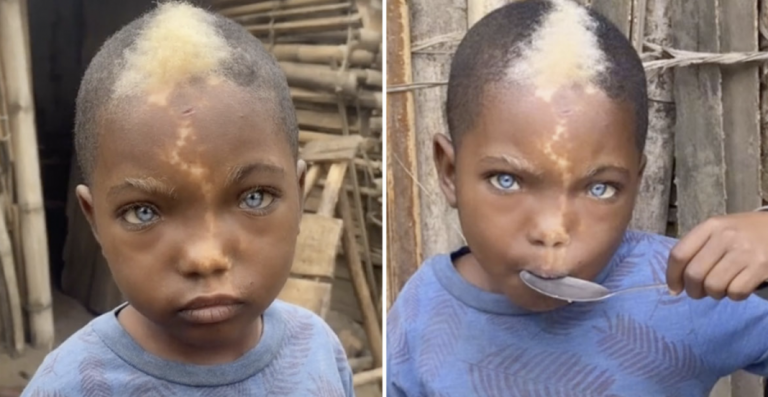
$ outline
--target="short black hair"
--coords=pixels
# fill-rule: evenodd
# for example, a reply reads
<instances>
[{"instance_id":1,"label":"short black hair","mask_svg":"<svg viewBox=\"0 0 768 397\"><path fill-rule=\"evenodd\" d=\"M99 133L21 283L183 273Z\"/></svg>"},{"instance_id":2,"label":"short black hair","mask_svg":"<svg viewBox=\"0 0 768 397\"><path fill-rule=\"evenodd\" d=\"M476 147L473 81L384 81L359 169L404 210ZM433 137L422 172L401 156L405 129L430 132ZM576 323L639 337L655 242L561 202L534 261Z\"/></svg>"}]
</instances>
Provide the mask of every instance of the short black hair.
<instances>
[{"instance_id":1,"label":"short black hair","mask_svg":"<svg viewBox=\"0 0 768 397\"><path fill-rule=\"evenodd\" d=\"M107 112L120 114L119 103L125 95L116 95L117 88L129 66L131 51L135 52L142 39L142 35L161 13L169 11L164 6L179 7L187 15L199 17L222 46L226 47L226 57L216 71L216 75L239 86L260 98L268 98L275 107L275 122L279 123L290 144L294 157L298 157L298 125L286 78L275 60L259 41L240 25L224 17L190 5L184 2L167 2L127 25L107 40L89 64L81 83L76 102L75 141L77 160L86 183L90 183L97 156L98 142L98 118ZM164 39L160 44L152 47L153 52L172 60L177 54L179 43ZM137 82L135 74L127 85L131 91L128 95L142 95L143 93L133 89ZM189 82L201 76L189 76ZM179 35L178 30L172 34Z\"/></svg>"},{"instance_id":2,"label":"short black hair","mask_svg":"<svg viewBox=\"0 0 768 397\"><path fill-rule=\"evenodd\" d=\"M452 61L447 93L446 111L449 132L453 142L457 145L463 133L472 128L484 104L484 91L490 84L503 82L508 79L508 70L522 59L521 47L529 44L548 16L556 7L555 1L561 4L572 0L523 0L505 5L486 15L469 30L459 45ZM585 9L590 21L591 31L596 39L607 67L596 76L594 83L613 100L624 100L632 105L635 117L635 139L638 150L642 153L644 149L648 125L648 107L646 74L639 56L625 36L607 19L593 10ZM573 2L578 7L583 7Z\"/></svg>"}]
</instances>

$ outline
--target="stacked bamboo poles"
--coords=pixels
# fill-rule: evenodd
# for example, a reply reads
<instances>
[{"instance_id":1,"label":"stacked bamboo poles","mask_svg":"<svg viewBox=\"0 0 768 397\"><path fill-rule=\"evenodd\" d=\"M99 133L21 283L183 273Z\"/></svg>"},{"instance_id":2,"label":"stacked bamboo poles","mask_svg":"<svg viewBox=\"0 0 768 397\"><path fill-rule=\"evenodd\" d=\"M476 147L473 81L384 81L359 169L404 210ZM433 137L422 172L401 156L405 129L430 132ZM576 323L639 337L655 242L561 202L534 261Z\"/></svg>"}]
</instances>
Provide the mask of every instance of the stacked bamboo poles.
<instances>
[{"instance_id":1,"label":"stacked bamboo poles","mask_svg":"<svg viewBox=\"0 0 768 397\"><path fill-rule=\"evenodd\" d=\"M14 197L5 197L5 204L12 204L13 208L10 212L15 215L18 210L18 225L11 228L16 241L17 252L9 251L10 238L6 239L5 219L0 219L0 252L4 277L7 288L16 276L10 269L15 267L24 282L18 287L22 291L20 299L28 317L29 331L32 346L49 349L53 346L54 333L48 257L48 248L42 194L42 189L33 102L31 90L30 59L27 47L27 34L24 22L24 3L20 0L2 0L0 4L0 64L3 70L5 98L8 122L3 124L11 131L3 128L5 137L10 132L11 150L14 156L13 171L13 184L16 188ZM18 326L15 320L13 325L13 350L19 351L23 344L18 338ZM11 318L18 319L18 306ZM12 288L8 288L7 294L13 294ZM2 190L5 195L9 190Z\"/></svg>"},{"instance_id":2,"label":"stacked bamboo poles","mask_svg":"<svg viewBox=\"0 0 768 397\"><path fill-rule=\"evenodd\" d=\"M289 82L300 128L300 143L353 134L358 134L380 144L368 145L360 151L359 157L350 163L345 188L349 198L348 208L352 210L341 214L356 231L357 242L344 244L359 247L355 252L345 252L344 255L358 257L364 265L364 273L353 271L353 282L366 284L371 300L378 306L377 325L380 331L381 294L377 285L375 267L381 266L381 240L368 237L381 234L382 156L381 152L383 87L382 64L382 35L379 26L366 25L365 21L370 19L369 5L353 0L272 0L268 1L212 0L213 6L222 14L241 24L262 42L278 61ZM307 178L307 184L321 186L326 182L316 168ZM366 328L372 326L366 320Z\"/></svg>"}]
</instances>

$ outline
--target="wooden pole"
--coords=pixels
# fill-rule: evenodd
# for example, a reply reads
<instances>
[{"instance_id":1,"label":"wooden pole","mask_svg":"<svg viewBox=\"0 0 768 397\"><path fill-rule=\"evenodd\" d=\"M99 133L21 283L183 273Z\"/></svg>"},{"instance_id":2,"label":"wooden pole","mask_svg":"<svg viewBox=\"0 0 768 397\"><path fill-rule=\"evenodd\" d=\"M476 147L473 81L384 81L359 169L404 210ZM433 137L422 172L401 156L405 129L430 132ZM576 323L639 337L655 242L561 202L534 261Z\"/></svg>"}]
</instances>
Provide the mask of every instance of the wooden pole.
<instances>
[{"instance_id":1,"label":"wooden pole","mask_svg":"<svg viewBox=\"0 0 768 397\"><path fill-rule=\"evenodd\" d=\"M5 74L14 150L16 158L15 175L18 188L17 198L21 213L21 229L24 259L26 264L27 302L33 346L48 349L53 345L54 334L48 256L48 250L40 174L39 158L31 86L30 68L24 42L25 33L22 23L22 0L1 0L0 5L0 56Z\"/></svg>"},{"instance_id":2,"label":"wooden pole","mask_svg":"<svg viewBox=\"0 0 768 397\"><path fill-rule=\"evenodd\" d=\"M764 63L761 69L762 80L761 91L761 116L762 168L762 183L761 194L764 202L768 202L768 67ZM768 46L768 0L762 0L760 4L759 24L761 48Z\"/></svg>"},{"instance_id":3,"label":"wooden pole","mask_svg":"<svg viewBox=\"0 0 768 397\"><path fill-rule=\"evenodd\" d=\"M676 69L674 90L677 109L677 120L675 138L676 178L678 205L678 234L683 235L701 222L713 216L724 214L726 210L723 115L720 67L708 65ZM683 50L719 53L718 0L678 0L673 2L674 47Z\"/></svg>"},{"instance_id":4,"label":"wooden pole","mask_svg":"<svg viewBox=\"0 0 768 397\"><path fill-rule=\"evenodd\" d=\"M387 231L398 231L387 234L387 308L391 305L407 280L416 270L422 259L420 220L420 202L418 186L413 176L417 175L414 101L412 91L387 95L387 155L386 180L387 186L386 213ZM389 0L387 4L387 63L388 85L412 83L411 48L408 0Z\"/></svg>"},{"instance_id":5,"label":"wooden pole","mask_svg":"<svg viewBox=\"0 0 768 397\"><path fill-rule=\"evenodd\" d=\"M290 44L279 44L274 46L271 50L275 57L279 61L313 63L328 65L335 64L341 64L344 59L347 48L343 45L312 45ZM360 66L369 67L375 62L375 55L371 52L361 49L357 49L350 52L348 60L350 66Z\"/></svg>"},{"instance_id":6,"label":"wooden pole","mask_svg":"<svg viewBox=\"0 0 768 397\"><path fill-rule=\"evenodd\" d=\"M5 289L7 296L7 304L10 310L10 321L11 325L12 333L8 339L12 342L11 349L16 354L21 354L25 348L24 324L22 313L22 305L15 268L14 252L8 232L5 216L6 197L3 193L3 198L0 202L0 265L2 268L2 277L5 282Z\"/></svg>"},{"instance_id":7,"label":"wooden pole","mask_svg":"<svg viewBox=\"0 0 768 397\"><path fill-rule=\"evenodd\" d=\"M281 9L285 9L328 4L338 3L340 0L274 0L230 7L218 10L223 16L234 17L242 15Z\"/></svg>"},{"instance_id":8,"label":"wooden pole","mask_svg":"<svg viewBox=\"0 0 768 397\"><path fill-rule=\"evenodd\" d=\"M661 234L666 234L673 173L675 124L675 105L673 95L673 71L656 71L648 75L649 121L645 150L647 161L632 219L631 228ZM644 40L667 47L671 46L671 33L670 8L673 0L647 0L645 31L647 35ZM643 41L635 37L636 46Z\"/></svg>"},{"instance_id":9,"label":"wooden pole","mask_svg":"<svg viewBox=\"0 0 768 397\"><path fill-rule=\"evenodd\" d=\"M352 282L363 317L364 326L371 350L375 367L381 367L383 358L382 353L382 333L379 321L375 306L371 299L371 293L366 281L366 277L359 254L354 229L354 223L351 206L346 192L342 192L339 196L338 207L343 221L344 229L342 241L344 251Z\"/></svg>"},{"instance_id":10,"label":"wooden pole","mask_svg":"<svg viewBox=\"0 0 768 397\"><path fill-rule=\"evenodd\" d=\"M288 82L291 86L322 90L333 93L341 92L352 96L357 90L358 84L358 77L354 72L334 70L329 67L320 65L311 65L288 62L279 62L281 68L286 76Z\"/></svg>"},{"instance_id":11,"label":"wooden pole","mask_svg":"<svg viewBox=\"0 0 768 397\"><path fill-rule=\"evenodd\" d=\"M339 4L333 4L305 7L290 9L280 9L272 11L241 15L233 18L237 22L241 24L250 24L274 20L299 19L305 19L315 17L319 15L327 15L331 13L339 14L350 9L351 3L341 3Z\"/></svg>"},{"instance_id":12,"label":"wooden pole","mask_svg":"<svg viewBox=\"0 0 768 397\"><path fill-rule=\"evenodd\" d=\"M375 369L358 373L353 376L353 386L357 387L363 385L375 382L380 382L382 378L383 374L383 368L377 368Z\"/></svg>"},{"instance_id":13,"label":"wooden pole","mask_svg":"<svg viewBox=\"0 0 768 397\"><path fill-rule=\"evenodd\" d=\"M271 32L276 35L281 34L296 34L313 33L340 30L345 30L350 27L357 28L361 26L361 16L357 14L346 16L341 16L295 21L285 22L270 24L250 25L244 27L250 32L255 35L267 35Z\"/></svg>"}]
</instances>

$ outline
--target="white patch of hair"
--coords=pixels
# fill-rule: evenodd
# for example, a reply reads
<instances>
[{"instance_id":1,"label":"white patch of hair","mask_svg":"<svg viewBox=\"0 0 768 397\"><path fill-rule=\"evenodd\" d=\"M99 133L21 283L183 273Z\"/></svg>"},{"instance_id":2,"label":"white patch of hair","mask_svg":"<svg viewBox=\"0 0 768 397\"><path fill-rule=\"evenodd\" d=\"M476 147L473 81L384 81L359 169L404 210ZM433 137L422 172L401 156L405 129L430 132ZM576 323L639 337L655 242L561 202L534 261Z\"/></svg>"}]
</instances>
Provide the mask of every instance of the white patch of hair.
<instances>
[{"instance_id":1,"label":"white patch of hair","mask_svg":"<svg viewBox=\"0 0 768 397\"><path fill-rule=\"evenodd\" d=\"M176 86L193 78L216 76L229 58L232 52L226 41L214 26L212 16L200 9L183 2L171 2L160 5L156 14L144 27L135 43L124 54L124 65L113 89L112 99L128 96L145 94L155 91L170 91Z\"/></svg>"},{"instance_id":2,"label":"white patch of hair","mask_svg":"<svg viewBox=\"0 0 768 397\"><path fill-rule=\"evenodd\" d=\"M565 86L580 85L586 88L595 83L595 78L606 71L609 65L606 57L600 47L595 31L597 23L589 14L585 8L570 0L551 0L553 7L530 40L519 49L521 57L508 72L508 80L531 85L536 89L538 95L547 100L551 99L552 94L560 88Z\"/></svg>"}]
</instances>

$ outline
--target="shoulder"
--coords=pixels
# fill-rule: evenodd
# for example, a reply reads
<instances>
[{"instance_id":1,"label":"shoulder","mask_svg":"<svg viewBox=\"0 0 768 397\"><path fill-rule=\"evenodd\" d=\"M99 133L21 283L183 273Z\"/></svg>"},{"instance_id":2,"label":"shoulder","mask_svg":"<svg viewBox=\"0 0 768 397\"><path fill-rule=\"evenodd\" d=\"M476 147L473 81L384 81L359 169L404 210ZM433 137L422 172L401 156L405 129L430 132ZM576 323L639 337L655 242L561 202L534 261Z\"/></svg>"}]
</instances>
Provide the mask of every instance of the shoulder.
<instances>
[{"instance_id":1,"label":"shoulder","mask_svg":"<svg viewBox=\"0 0 768 397\"><path fill-rule=\"evenodd\" d=\"M61 396L76 395L83 384L96 383L100 380L105 382L105 369L108 363L114 356L109 348L107 348L93 328L93 324L89 323L48 354L36 372L25 390L24 396L31 395L47 395L48 391L58 391Z\"/></svg>"}]
</instances>

